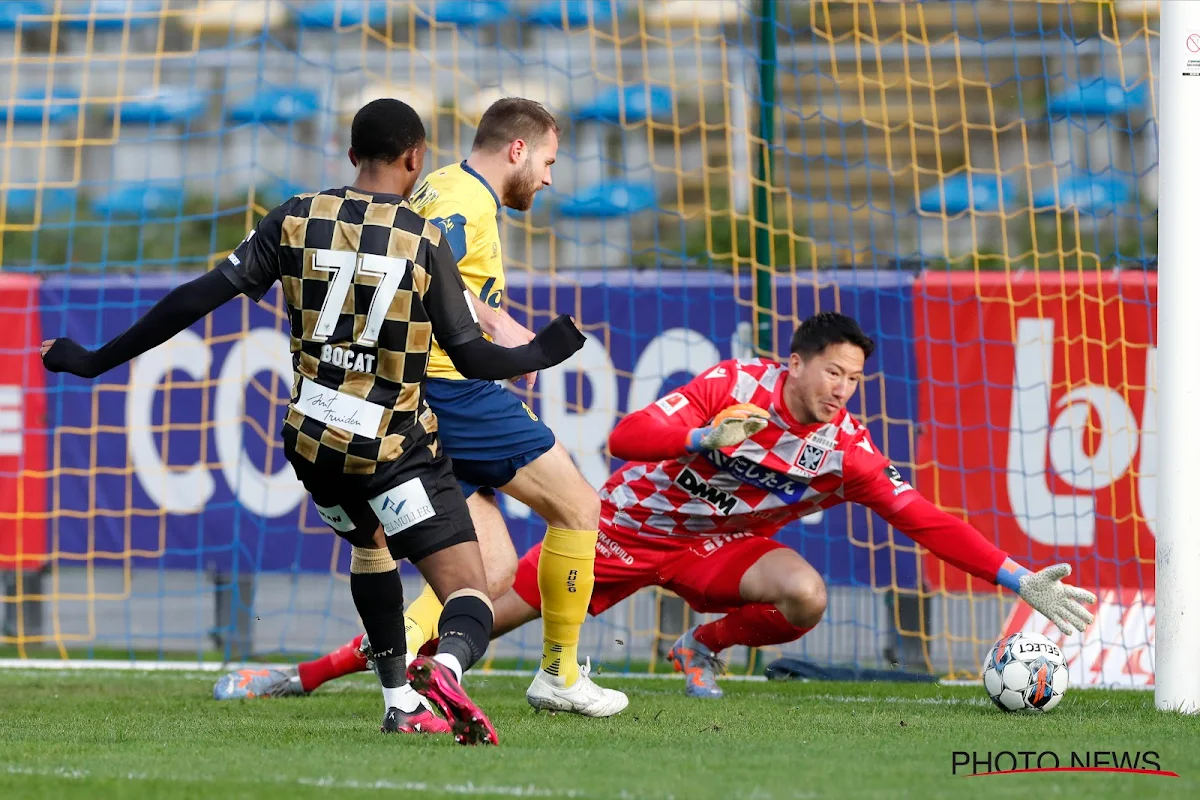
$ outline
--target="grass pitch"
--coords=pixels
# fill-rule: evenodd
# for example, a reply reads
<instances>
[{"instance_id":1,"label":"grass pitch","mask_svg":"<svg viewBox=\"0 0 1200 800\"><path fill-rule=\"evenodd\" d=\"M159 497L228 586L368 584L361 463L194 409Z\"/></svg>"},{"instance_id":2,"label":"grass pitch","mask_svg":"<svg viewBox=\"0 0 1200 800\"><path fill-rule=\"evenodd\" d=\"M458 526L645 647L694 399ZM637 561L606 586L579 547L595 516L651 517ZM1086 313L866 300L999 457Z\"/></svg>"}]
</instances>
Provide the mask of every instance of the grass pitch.
<instances>
[{"instance_id":1,"label":"grass pitch","mask_svg":"<svg viewBox=\"0 0 1200 800\"><path fill-rule=\"evenodd\" d=\"M1003 715L988 702L981 687L887 684L726 682L724 701L694 700L683 695L681 680L623 680L607 674L600 679L630 694L630 708L611 720L588 720L566 715L535 714L524 702L525 678L475 676L467 687L492 716L501 736L500 748L462 748L446 737L384 736L378 733L382 701L370 674L334 682L308 698L219 702L210 699L214 674L19 670L0 671L0 798L182 797L187 798L317 798L400 793L430 797L647 798L928 798L1053 796L1126 799L1134 795L1200 798L1200 719L1156 712L1151 693L1071 690L1057 710L1042 716ZM1071 751L1157 752L1160 767L1181 777L1069 772L972 777L952 776L953 751L1054 751L1068 764Z\"/></svg>"}]
</instances>

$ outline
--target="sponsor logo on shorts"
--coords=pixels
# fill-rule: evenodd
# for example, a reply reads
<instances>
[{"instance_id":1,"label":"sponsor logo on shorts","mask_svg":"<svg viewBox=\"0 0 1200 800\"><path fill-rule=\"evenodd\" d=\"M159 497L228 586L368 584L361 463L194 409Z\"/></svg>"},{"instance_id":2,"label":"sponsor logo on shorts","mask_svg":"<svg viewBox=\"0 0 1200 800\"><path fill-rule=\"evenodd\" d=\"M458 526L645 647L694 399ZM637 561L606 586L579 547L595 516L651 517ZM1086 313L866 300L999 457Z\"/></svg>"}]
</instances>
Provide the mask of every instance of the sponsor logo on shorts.
<instances>
[{"instance_id":1,"label":"sponsor logo on shorts","mask_svg":"<svg viewBox=\"0 0 1200 800\"><path fill-rule=\"evenodd\" d=\"M736 498L729 494L708 484L696 473L688 468L684 468L675 480L678 485L690 494L706 501L727 515L732 514L737 502Z\"/></svg>"},{"instance_id":2,"label":"sponsor logo on shorts","mask_svg":"<svg viewBox=\"0 0 1200 800\"><path fill-rule=\"evenodd\" d=\"M353 531L355 527L348 515L340 505L336 505L331 507L324 507L316 505L317 512L320 518L336 531L343 532L349 532Z\"/></svg>"},{"instance_id":3,"label":"sponsor logo on shorts","mask_svg":"<svg viewBox=\"0 0 1200 800\"><path fill-rule=\"evenodd\" d=\"M714 553L726 544L739 539L748 538L755 536L755 534L747 533L734 533L732 534L718 534L706 537L701 544L693 548L693 552L702 557L706 557Z\"/></svg>"},{"instance_id":4,"label":"sponsor logo on shorts","mask_svg":"<svg viewBox=\"0 0 1200 800\"><path fill-rule=\"evenodd\" d=\"M607 536L602 531L598 535L596 548L598 555L610 558L616 558L625 564L631 566L635 563L635 559L620 545Z\"/></svg>"},{"instance_id":5,"label":"sponsor logo on shorts","mask_svg":"<svg viewBox=\"0 0 1200 800\"><path fill-rule=\"evenodd\" d=\"M436 515L420 477L415 477L369 500L370 506L383 526L385 534L389 536L411 527Z\"/></svg>"}]
</instances>

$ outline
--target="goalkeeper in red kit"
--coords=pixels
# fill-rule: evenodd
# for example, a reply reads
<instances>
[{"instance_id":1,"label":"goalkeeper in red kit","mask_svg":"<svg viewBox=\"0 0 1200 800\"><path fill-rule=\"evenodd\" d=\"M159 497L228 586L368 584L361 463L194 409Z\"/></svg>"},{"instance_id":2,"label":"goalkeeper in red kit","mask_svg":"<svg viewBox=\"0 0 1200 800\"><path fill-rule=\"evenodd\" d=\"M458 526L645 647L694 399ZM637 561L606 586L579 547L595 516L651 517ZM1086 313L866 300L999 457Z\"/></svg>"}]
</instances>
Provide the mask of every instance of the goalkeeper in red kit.
<instances>
[{"instance_id":1,"label":"goalkeeper in red kit","mask_svg":"<svg viewBox=\"0 0 1200 800\"><path fill-rule=\"evenodd\" d=\"M828 601L822 577L798 553L771 538L787 523L845 502L861 503L947 563L1011 590L1067 633L1086 627L1094 618L1084 605L1095 603L1093 594L1061 582L1071 569L1062 563L1034 573L1017 564L967 523L940 510L917 492L873 443L866 428L845 410L875 346L852 319L841 314L823 312L805 321L796 331L787 363L758 359L721 362L682 387L620 421L609 438L611 453L628 462L612 475L601 492L602 506L590 614L598 614L643 588L656 585L677 593L696 611L725 615L683 633L669 657L686 678L688 695L720 698L718 654L734 645L759 647L794 642L818 624ZM536 572L540 549L536 546L520 560L514 587L496 601L493 639L541 616ZM369 649L358 638L335 653L281 673L277 694L305 694L330 677L366 668ZM237 672L221 680L237 681Z\"/></svg>"}]
</instances>

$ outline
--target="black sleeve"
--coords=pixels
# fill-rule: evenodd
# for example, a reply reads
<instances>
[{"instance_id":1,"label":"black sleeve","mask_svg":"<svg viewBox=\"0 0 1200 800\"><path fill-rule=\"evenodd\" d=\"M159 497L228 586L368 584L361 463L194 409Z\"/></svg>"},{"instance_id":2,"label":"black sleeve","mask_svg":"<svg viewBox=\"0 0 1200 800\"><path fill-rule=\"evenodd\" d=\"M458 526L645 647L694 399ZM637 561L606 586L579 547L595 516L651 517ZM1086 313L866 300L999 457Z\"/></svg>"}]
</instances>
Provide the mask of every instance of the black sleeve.
<instances>
[{"instance_id":1,"label":"black sleeve","mask_svg":"<svg viewBox=\"0 0 1200 800\"><path fill-rule=\"evenodd\" d=\"M158 346L238 295L239 291L221 271L213 270L200 277L176 287L128 329L95 352L90 351L68 338L58 339L44 357L44 365L52 372L66 372L87 378L96 377Z\"/></svg>"},{"instance_id":2,"label":"black sleeve","mask_svg":"<svg viewBox=\"0 0 1200 800\"><path fill-rule=\"evenodd\" d=\"M564 361L581 348L586 340L568 316L561 315L539 332L532 341L522 347L508 348L497 345L480 336L451 347L443 346L456 369L466 378L484 380L497 380L510 378L552 367Z\"/></svg>"},{"instance_id":3,"label":"black sleeve","mask_svg":"<svg viewBox=\"0 0 1200 800\"><path fill-rule=\"evenodd\" d=\"M271 211L236 249L218 265L217 269L243 294L258 302L280 277L279 254L283 220L290 205L290 201Z\"/></svg>"},{"instance_id":4,"label":"black sleeve","mask_svg":"<svg viewBox=\"0 0 1200 800\"><path fill-rule=\"evenodd\" d=\"M427 260L430 282L422 300L431 322L436 341L448 353L451 348L473 339L481 338L483 334L469 294L458 271L456 259L446 236L442 236L439 246L430 250Z\"/></svg>"}]
</instances>

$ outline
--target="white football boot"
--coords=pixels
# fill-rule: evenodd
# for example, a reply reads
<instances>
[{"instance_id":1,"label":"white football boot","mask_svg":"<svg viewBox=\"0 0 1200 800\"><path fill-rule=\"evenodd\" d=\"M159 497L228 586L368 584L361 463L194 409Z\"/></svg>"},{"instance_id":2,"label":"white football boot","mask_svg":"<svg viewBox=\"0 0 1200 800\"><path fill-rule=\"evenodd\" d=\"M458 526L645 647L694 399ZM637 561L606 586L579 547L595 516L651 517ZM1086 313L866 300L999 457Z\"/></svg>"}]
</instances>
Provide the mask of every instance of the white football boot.
<instances>
[{"instance_id":1,"label":"white football boot","mask_svg":"<svg viewBox=\"0 0 1200 800\"><path fill-rule=\"evenodd\" d=\"M562 677L551 675L540 668L526 693L527 702L535 709L573 713L591 717L610 717L625 709L629 703L625 693L597 686L590 678L590 657L580 668L578 679L570 686L564 686Z\"/></svg>"}]
</instances>

